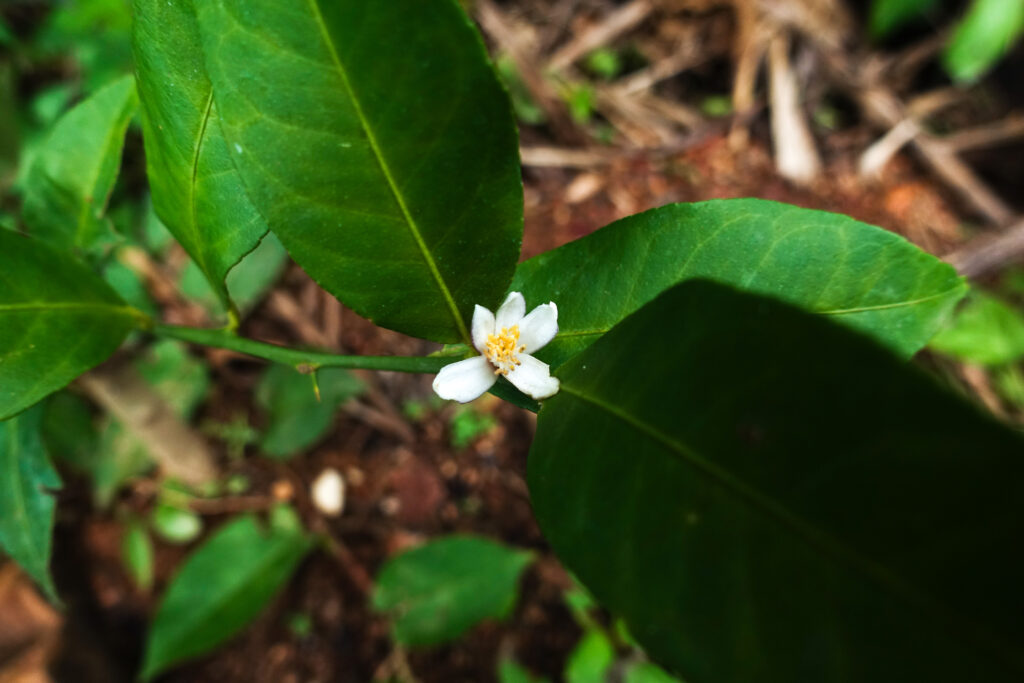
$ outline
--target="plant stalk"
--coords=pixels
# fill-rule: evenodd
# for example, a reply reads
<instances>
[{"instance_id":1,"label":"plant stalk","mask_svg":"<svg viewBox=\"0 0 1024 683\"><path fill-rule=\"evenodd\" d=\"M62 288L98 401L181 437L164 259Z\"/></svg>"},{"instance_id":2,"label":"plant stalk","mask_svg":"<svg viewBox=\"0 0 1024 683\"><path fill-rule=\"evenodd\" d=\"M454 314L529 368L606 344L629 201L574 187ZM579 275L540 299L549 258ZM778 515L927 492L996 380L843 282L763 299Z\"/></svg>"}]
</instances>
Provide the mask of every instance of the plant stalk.
<instances>
[{"instance_id":1,"label":"plant stalk","mask_svg":"<svg viewBox=\"0 0 1024 683\"><path fill-rule=\"evenodd\" d=\"M301 371L310 371L325 367L418 373L437 373L442 367L458 360L458 357L382 356L339 355L320 351L309 351L284 347L237 336L224 329L208 329L158 324L153 327L152 333L159 336L171 338L195 344L225 349L295 367Z\"/></svg>"}]
</instances>

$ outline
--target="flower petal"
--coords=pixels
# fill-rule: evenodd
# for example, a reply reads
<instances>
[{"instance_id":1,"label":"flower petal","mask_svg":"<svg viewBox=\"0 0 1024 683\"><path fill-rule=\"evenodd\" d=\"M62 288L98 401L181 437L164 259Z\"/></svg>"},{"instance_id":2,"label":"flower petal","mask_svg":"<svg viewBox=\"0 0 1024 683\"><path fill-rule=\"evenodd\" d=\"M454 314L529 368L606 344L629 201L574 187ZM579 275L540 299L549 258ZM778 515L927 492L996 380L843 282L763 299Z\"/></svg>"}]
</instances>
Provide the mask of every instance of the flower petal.
<instances>
[{"instance_id":1,"label":"flower petal","mask_svg":"<svg viewBox=\"0 0 1024 683\"><path fill-rule=\"evenodd\" d=\"M518 356L520 363L507 374L507 379L522 392L538 400L550 397L559 391L560 383L558 379L550 375L549 365L525 353Z\"/></svg>"},{"instance_id":2,"label":"flower petal","mask_svg":"<svg viewBox=\"0 0 1024 683\"><path fill-rule=\"evenodd\" d=\"M477 398L489 389L494 383L497 377L491 364L482 356L477 356L472 358L450 364L442 368L433 381L433 389L441 398L455 400L461 403L466 403Z\"/></svg>"},{"instance_id":3,"label":"flower petal","mask_svg":"<svg viewBox=\"0 0 1024 683\"><path fill-rule=\"evenodd\" d=\"M474 310L472 321L472 339L474 347L481 353L485 353L488 336L494 334L495 330L495 316L491 311L477 304Z\"/></svg>"},{"instance_id":4,"label":"flower petal","mask_svg":"<svg viewBox=\"0 0 1024 683\"><path fill-rule=\"evenodd\" d=\"M531 353L543 347L554 338L558 331L557 314L557 307L552 301L547 304L538 306L525 317L520 324L520 344L525 347L525 353Z\"/></svg>"},{"instance_id":5,"label":"flower petal","mask_svg":"<svg viewBox=\"0 0 1024 683\"><path fill-rule=\"evenodd\" d=\"M502 328L509 328L520 323L521 320L525 314L525 301L521 293L517 292L511 292L496 313L495 331L499 333Z\"/></svg>"}]
</instances>

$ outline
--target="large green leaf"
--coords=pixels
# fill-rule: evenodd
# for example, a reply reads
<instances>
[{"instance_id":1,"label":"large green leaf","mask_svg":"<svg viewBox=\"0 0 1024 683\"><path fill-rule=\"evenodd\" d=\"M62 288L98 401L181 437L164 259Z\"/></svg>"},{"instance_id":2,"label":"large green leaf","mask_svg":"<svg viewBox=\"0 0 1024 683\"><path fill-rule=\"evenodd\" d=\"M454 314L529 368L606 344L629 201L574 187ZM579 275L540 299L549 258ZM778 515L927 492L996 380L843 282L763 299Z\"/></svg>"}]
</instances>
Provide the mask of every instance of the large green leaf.
<instances>
[{"instance_id":1,"label":"large green leaf","mask_svg":"<svg viewBox=\"0 0 1024 683\"><path fill-rule=\"evenodd\" d=\"M138 103L132 76L124 76L104 87L64 115L57 123L34 157L26 179L23 219L34 236L66 249L93 250L113 235L108 222L104 217L107 202L118 173L125 132Z\"/></svg>"},{"instance_id":2,"label":"large green leaf","mask_svg":"<svg viewBox=\"0 0 1024 683\"><path fill-rule=\"evenodd\" d=\"M520 264L511 288L523 292L529 306L553 300L559 307L559 336L536 355L556 366L587 346L622 319L673 284L691 278L709 278L755 292L775 296L868 333L907 357L925 344L967 289L953 269L896 235L838 214L803 209L765 200L741 199L670 205L620 220L586 237Z\"/></svg>"},{"instance_id":3,"label":"large green leaf","mask_svg":"<svg viewBox=\"0 0 1024 683\"><path fill-rule=\"evenodd\" d=\"M55 508L56 503L51 491L60 488L61 482L49 459L43 444L40 432L42 409L37 408L0 423L0 549L21 566L40 586L51 599L56 600L56 593L49 571Z\"/></svg>"},{"instance_id":4,"label":"large green leaf","mask_svg":"<svg viewBox=\"0 0 1024 683\"><path fill-rule=\"evenodd\" d=\"M367 2L363 0L314 0L290 4L275 0L211 0L196 4L208 69L230 151L254 202L295 260L321 285L353 309L384 326L440 342L468 341L467 322L475 304L495 307L512 276L522 235L522 198L516 134L510 108L472 25L454 0Z\"/></svg>"},{"instance_id":5,"label":"large green leaf","mask_svg":"<svg viewBox=\"0 0 1024 683\"><path fill-rule=\"evenodd\" d=\"M1024 32L1024 3L1019 0L973 0L967 14L951 36L943 57L943 65L954 80L965 82L977 80L1011 49Z\"/></svg>"},{"instance_id":6,"label":"large green leaf","mask_svg":"<svg viewBox=\"0 0 1024 683\"><path fill-rule=\"evenodd\" d=\"M335 413L344 402L362 392L365 388L362 382L350 372L341 368L323 368L318 370L315 377L297 372L293 367L273 363L263 376L256 390L256 401L267 414L267 424L259 446L265 454L278 459L290 458L323 438L331 426Z\"/></svg>"},{"instance_id":7,"label":"large green leaf","mask_svg":"<svg viewBox=\"0 0 1024 683\"><path fill-rule=\"evenodd\" d=\"M276 516L284 519L264 530L251 515L237 518L220 529L189 557L175 576L159 608L149 635L142 675L147 680L175 664L208 652L235 634L257 616L287 580L312 546L311 540L300 527L292 511L278 510Z\"/></svg>"},{"instance_id":8,"label":"large green leaf","mask_svg":"<svg viewBox=\"0 0 1024 683\"><path fill-rule=\"evenodd\" d=\"M1012 306L995 297L979 292L973 292L968 301L957 313L951 324L936 335L929 344L929 348L972 362L988 365L999 365L1013 362L1024 357L1024 316Z\"/></svg>"},{"instance_id":9,"label":"large green leaf","mask_svg":"<svg viewBox=\"0 0 1024 683\"><path fill-rule=\"evenodd\" d=\"M484 538L469 536L448 536L408 551L390 560L378 575L372 600L374 609L390 613L394 620L393 636L398 643L417 646L440 644L455 639L485 618L505 618L514 607L518 594L518 579L533 558L531 553L513 549Z\"/></svg>"},{"instance_id":10,"label":"large green leaf","mask_svg":"<svg viewBox=\"0 0 1024 683\"><path fill-rule=\"evenodd\" d=\"M783 303L700 280L677 285L641 309L560 370L561 392L544 402L528 466L531 499L543 531L564 563L604 604L627 619L629 629L652 658L680 672L689 683L794 682L1019 681L1024 673L1024 550L1019 540L1024 536L1024 440L939 388L934 381L859 334Z\"/></svg>"},{"instance_id":11,"label":"large green leaf","mask_svg":"<svg viewBox=\"0 0 1024 683\"><path fill-rule=\"evenodd\" d=\"M201 269L224 304L229 301L224 279L231 268L257 246L267 226L249 199L241 179L232 162L219 123L210 82L206 74L195 11L191 0L135 0L133 40L147 160L147 167L155 211Z\"/></svg>"},{"instance_id":12,"label":"large green leaf","mask_svg":"<svg viewBox=\"0 0 1024 683\"><path fill-rule=\"evenodd\" d=\"M106 283L66 253L57 251L37 241L7 230L0 229L0 420L12 416L68 383L112 354L130 331L145 320L140 313L124 304Z\"/></svg>"}]
</instances>

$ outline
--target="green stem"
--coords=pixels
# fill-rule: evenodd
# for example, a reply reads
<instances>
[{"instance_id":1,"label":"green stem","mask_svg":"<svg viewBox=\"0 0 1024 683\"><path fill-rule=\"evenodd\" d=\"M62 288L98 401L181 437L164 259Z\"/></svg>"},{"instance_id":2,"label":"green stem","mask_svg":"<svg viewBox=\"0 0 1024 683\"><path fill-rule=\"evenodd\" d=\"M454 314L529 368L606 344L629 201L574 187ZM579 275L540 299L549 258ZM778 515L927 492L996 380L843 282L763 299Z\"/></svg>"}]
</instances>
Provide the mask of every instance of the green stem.
<instances>
[{"instance_id":1,"label":"green stem","mask_svg":"<svg viewBox=\"0 0 1024 683\"><path fill-rule=\"evenodd\" d=\"M356 356L338 355L325 352L293 349L239 337L224 329L205 329L181 326L157 325L151 330L154 334L196 344L226 349L303 369L312 370L323 367L333 367L418 373L437 373L442 367L460 359L449 357L387 356Z\"/></svg>"}]
</instances>

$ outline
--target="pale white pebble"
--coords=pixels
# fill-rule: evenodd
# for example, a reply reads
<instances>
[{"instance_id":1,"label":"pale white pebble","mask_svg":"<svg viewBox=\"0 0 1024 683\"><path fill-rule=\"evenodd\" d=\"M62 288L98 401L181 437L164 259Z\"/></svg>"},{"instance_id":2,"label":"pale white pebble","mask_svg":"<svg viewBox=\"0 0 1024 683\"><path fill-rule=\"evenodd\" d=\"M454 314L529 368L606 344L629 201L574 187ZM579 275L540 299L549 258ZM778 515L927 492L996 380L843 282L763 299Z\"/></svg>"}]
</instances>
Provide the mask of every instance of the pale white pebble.
<instances>
[{"instance_id":1,"label":"pale white pebble","mask_svg":"<svg viewBox=\"0 0 1024 683\"><path fill-rule=\"evenodd\" d=\"M341 474L335 468L326 468L317 478L312 485L311 494L314 504L319 511L327 516L336 517L343 512L345 500L345 482Z\"/></svg>"}]
</instances>

